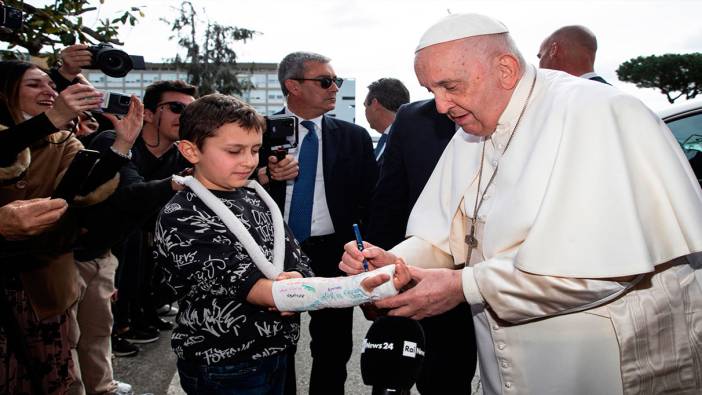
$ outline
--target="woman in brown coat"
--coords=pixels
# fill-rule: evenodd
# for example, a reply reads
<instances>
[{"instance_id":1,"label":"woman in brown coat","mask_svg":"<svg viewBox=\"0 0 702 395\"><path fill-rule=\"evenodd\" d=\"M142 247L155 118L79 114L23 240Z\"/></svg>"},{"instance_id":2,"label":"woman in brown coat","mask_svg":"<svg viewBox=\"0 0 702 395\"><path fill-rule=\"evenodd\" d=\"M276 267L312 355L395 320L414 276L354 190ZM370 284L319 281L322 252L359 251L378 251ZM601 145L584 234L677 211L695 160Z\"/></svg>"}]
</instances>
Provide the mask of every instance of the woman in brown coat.
<instances>
[{"instance_id":1,"label":"woman in brown coat","mask_svg":"<svg viewBox=\"0 0 702 395\"><path fill-rule=\"evenodd\" d=\"M64 393L70 383L72 366L65 310L78 298L77 275L71 250L72 242L81 230L79 221L69 208L53 226L44 228L39 235L28 237L34 231L0 233L0 280L4 284L0 296L0 393ZM102 94L90 86L77 84L66 88L59 96L49 76L36 66L26 62L4 61L0 63L0 207L21 206L22 202L37 198L49 198L75 155L83 146L70 131L63 130L79 113L99 106ZM118 186L117 171L128 160L131 147L141 128L143 107L138 99L133 97L129 113L124 119L108 116L114 124L117 137L111 149L102 155L81 188L81 195L76 200L76 205L90 205L105 199ZM9 227L0 225L0 231ZM0 222L11 217L6 215Z\"/></svg>"}]
</instances>

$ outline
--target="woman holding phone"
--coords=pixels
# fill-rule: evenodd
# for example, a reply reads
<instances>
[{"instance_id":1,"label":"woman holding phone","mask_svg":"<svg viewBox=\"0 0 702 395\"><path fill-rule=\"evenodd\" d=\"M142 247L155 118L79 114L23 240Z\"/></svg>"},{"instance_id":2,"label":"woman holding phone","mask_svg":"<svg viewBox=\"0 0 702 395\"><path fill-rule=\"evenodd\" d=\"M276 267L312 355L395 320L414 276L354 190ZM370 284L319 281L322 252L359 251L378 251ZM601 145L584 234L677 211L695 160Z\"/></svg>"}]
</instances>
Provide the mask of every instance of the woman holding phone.
<instances>
[{"instance_id":1,"label":"woman holding phone","mask_svg":"<svg viewBox=\"0 0 702 395\"><path fill-rule=\"evenodd\" d=\"M80 230L80 223L65 207L65 202L60 201L52 204L55 223L36 220L37 225L20 227L9 222L18 218L8 215L0 219L0 243L2 247L0 277L3 287L0 293L0 393L64 393L71 381L71 359L65 310L78 298L77 275L72 253L72 239ZM22 208L25 201L35 205L38 198L49 199L72 160L83 147L72 131L64 130L81 112L98 108L101 102L102 94L89 85L73 84L58 94L50 76L34 64L20 61L1 61L0 66L0 208ZM115 126L117 138L110 150L102 155L82 186L76 205L90 205L105 199L117 186L117 170L129 160L129 153L142 125L143 105L133 96L129 113L122 119L106 114Z\"/></svg>"}]
</instances>

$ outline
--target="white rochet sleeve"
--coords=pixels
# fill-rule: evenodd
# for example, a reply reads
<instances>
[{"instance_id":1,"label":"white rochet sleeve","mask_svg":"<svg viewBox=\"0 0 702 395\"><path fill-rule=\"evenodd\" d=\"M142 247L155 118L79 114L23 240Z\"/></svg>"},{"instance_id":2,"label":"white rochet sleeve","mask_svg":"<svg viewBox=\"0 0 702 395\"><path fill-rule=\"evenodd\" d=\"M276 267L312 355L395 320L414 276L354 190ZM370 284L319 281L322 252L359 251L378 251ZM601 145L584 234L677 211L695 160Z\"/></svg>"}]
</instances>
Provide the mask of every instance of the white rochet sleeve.
<instances>
[{"instance_id":1,"label":"white rochet sleeve","mask_svg":"<svg viewBox=\"0 0 702 395\"><path fill-rule=\"evenodd\" d=\"M287 279L273 282L272 291L276 308L280 311L307 311L328 308L340 308L356 306L363 303L382 299L398 294L398 290L394 286L392 279L395 271L395 265L390 265L371 271L358 274L353 276L328 278L319 277ZM363 279L385 273L391 278L368 293L362 286Z\"/></svg>"}]
</instances>

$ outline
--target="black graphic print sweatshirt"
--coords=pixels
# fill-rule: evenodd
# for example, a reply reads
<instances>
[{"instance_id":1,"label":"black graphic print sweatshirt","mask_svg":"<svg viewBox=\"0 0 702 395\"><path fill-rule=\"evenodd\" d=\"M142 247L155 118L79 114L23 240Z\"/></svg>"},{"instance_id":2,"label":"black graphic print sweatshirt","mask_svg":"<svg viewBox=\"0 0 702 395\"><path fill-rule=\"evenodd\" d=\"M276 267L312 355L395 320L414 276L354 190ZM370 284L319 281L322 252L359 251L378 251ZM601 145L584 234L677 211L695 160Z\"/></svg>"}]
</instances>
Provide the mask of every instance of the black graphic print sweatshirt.
<instances>
[{"instance_id":1,"label":"black graphic print sweatshirt","mask_svg":"<svg viewBox=\"0 0 702 395\"><path fill-rule=\"evenodd\" d=\"M163 271L168 285L177 296L180 308L171 340L172 347L179 358L208 365L223 365L252 360L279 353L296 344L299 338L299 315L281 317L280 313L246 302L246 296L256 282L264 277L239 241L216 215L191 190L187 189L176 194L161 212L156 224L154 252L158 269ZM239 188L233 191L212 191L241 221L258 244L269 261L272 261L273 243L273 225L270 211L253 189ZM299 271L305 278L313 275L306 257L286 225L285 271Z\"/></svg>"}]
</instances>

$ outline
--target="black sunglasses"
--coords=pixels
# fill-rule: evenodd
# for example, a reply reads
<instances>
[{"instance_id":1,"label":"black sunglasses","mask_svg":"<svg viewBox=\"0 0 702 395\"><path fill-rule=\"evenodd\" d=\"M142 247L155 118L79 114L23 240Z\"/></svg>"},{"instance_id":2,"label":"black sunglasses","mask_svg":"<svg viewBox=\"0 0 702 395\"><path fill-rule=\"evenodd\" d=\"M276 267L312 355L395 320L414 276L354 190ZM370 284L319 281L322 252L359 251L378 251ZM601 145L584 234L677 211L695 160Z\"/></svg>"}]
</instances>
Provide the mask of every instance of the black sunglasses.
<instances>
[{"instance_id":1,"label":"black sunglasses","mask_svg":"<svg viewBox=\"0 0 702 395\"><path fill-rule=\"evenodd\" d=\"M164 102L157 105L157 108L162 106L167 105L170 111L175 114L181 114L185 109L187 105L183 103L175 101L170 101L172 102Z\"/></svg>"},{"instance_id":2,"label":"black sunglasses","mask_svg":"<svg viewBox=\"0 0 702 395\"><path fill-rule=\"evenodd\" d=\"M333 82L339 89L343 85L344 79L337 77L321 77L317 78L293 78L293 80L302 81L319 81L321 88L325 89L329 89Z\"/></svg>"}]
</instances>

